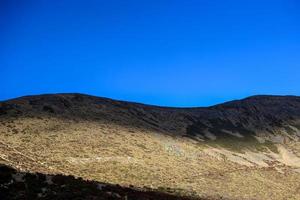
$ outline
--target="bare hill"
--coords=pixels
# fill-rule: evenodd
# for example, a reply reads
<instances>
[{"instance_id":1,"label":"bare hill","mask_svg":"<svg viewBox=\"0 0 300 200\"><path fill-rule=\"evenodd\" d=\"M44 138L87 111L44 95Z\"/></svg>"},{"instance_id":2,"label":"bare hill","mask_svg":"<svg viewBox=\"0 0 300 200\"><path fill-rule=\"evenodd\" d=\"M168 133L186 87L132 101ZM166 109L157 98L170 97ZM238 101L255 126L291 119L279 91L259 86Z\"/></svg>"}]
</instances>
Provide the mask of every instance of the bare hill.
<instances>
[{"instance_id":1,"label":"bare hill","mask_svg":"<svg viewBox=\"0 0 300 200\"><path fill-rule=\"evenodd\" d=\"M29 96L5 101L0 103L0 162L22 171L57 174L58 173L111 184L119 184L124 187L150 188L179 195L194 196L199 198L262 199L299 199L300 177L300 97L292 96L255 96L214 106L202 108L174 108L153 106L79 94L56 94L52 95Z\"/></svg>"}]
</instances>

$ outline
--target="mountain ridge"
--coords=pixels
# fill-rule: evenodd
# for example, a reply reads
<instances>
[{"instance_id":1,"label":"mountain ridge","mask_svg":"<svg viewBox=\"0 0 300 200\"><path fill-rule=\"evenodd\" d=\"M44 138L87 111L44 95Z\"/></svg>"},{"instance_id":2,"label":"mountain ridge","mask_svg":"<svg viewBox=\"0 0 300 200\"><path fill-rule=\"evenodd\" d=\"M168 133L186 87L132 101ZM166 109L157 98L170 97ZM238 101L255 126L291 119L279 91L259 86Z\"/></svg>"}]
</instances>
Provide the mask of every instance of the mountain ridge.
<instances>
[{"instance_id":1,"label":"mountain ridge","mask_svg":"<svg viewBox=\"0 0 300 200\"><path fill-rule=\"evenodd\" d=\"M208 108L213 107L224 104L231 103L239 102L252 99L273 98L295 98L300 99L300 96L296 95L270 95L262 94L252 95L237 99L230 100L215 104L207 106L178 106L180 107L172 106L167 106L152 104L144 103L136 101L130 101L118 99L114 99L114 98L92 95L85 93L69 92L71 93L50 93L36 94L20 96L17 97L0 100L0 102L4 102L21 99L26 98L44 97L49 96L57 96L72 95L76 95L95 98L121 102L125 103L142 105L146 106L162 108L184 109L204 108Z\"/></svg>"},{"instance_id":2,"label":"mountain ridge","mask_svg":"<svg viewBox=\"0 0 300 200\"><path fill-rule=\"evenodd\" d=\"M239 123L239 126L250 126L250 118L256 128L264 129L268 126L273 126L266 131L273 132L272 128L278 126L283 126L284 121L288 123L296 118L300 118L300 97L294 96L269 96L263 95L257 96L253 96L240 100L236 100L207 107L183 108L155 106L131 102L113 100L113 99L73 93L71 94L64 94L29 96L22 97L1 102L0 114L13 109L19 112L23 109L32 111L41 109L45 113L62 114L70 111L75 116L77 111L82 112L75 109L90 106L89 111L94 112L102 117L106 114L104 109L108 107L113 112L117 112L121 111L128 112L130 116L124 116L138 119L147 119L148 124L156 126L156 121L160 121L169 120L169 115L181 119L186 124L198 122L198 130L202 125L202 129L207 128L213 123L211 126L222 123L227 123L225 128L235 129L237 125L233 123ZM149 115L148 117L140 118L139 116Z\"/></svg>"}]
</instances>

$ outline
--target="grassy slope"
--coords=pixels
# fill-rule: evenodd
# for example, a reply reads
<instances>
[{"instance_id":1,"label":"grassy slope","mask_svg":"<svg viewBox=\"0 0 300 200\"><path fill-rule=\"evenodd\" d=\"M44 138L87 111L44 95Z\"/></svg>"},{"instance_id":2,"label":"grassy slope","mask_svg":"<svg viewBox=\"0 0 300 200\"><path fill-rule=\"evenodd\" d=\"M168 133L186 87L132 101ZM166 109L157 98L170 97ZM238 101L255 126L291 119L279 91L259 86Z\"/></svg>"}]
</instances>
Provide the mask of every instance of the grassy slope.
<instances>
[{"instance_id":1,"label":"grassy slope","mask_svg":"<svg viewBox=\"0 0 300 200\"><path fill-rule=\"evenodd\" d=\"M58 199L82 199L105 200L120 200L125 199L154 200L214 200L212 199L206 199L181 196L177 194L165 193L157 190L141 188L127 187L122 187L119 185L108 184L85 180L71 176L57 175L53 175L37 173L20 172L8 166L0 165L0 199L6 200L15 199Z\"/></svg>"},{"instance_id":2,"label":"grassy slope","mask_svg":"<svg viewBox=\"0 0 300 200\"><path fill-rule=\"evenodd\" d=\"M167 134L165 129L144 126L138 122L114 123L113 121L88 118L84 119L60 117L54 114L40 115L32 115L1 118L0 129L1 138L0 147L0 162L10 165L23 170L46 173L60 173L73 175L77 177L126 186L133 185L137 187L159 188L163 190L178 192L183 195L197 195L203 197L225 197L233 199L278 199L300 199L300 194L298 193L300 175L284 165L284 173L280 173L271 167L264 168L256 167L249 167L237 164L225 159L213 157L203 151L208 143L199 142L185 137L176 137L172 134ZM296 151L299 143L294 143L290 146ZM227 145L229 139L225 139L219 145ZM126 126L131 123L136 123L135 126ZM239 145L249 145L243 142ZM229 142L229 148L233 143Z\"/></svg>"}]
</instances>

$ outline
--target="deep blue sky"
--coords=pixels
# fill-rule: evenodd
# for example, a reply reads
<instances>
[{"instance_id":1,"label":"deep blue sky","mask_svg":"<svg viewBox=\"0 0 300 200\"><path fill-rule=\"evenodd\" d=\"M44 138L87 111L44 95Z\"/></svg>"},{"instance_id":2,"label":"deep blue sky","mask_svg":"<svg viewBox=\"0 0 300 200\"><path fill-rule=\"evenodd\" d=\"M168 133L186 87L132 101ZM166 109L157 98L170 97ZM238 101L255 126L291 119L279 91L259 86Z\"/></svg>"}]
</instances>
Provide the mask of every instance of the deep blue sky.
<instances>
[{"instance_id":1,"label":"deep blue sky","mask_svg":"<svg viewBox=\"0 0 300 200\"><path fill-rule=\"evenodd\" d=\"M145 0L128 1L118 0L100 1L84 0L80 1L72 0L30 0L24 1L0 0L0 100L31 94L71 92L77 92L119 99L160 105L177 106L204 106L257 94L275 94L300 95L300 5L298 0L209 0L185 1Z\"/></svg>"}]
</instances>

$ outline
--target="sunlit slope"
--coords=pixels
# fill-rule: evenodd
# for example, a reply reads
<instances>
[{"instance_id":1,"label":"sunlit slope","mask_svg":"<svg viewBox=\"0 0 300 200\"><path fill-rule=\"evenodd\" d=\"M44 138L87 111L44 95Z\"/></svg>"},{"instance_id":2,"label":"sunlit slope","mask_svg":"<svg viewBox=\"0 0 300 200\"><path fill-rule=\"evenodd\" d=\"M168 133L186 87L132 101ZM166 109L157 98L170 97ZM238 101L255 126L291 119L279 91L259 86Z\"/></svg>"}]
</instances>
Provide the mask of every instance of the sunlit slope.
<instances>
[{"instance_id":1,"label":"sunlit slope","mask_svg":"<svg viewBox=\"0 0 300 200\"><path fill-rule=\"evenodd\" d=\"M158 188L164 191L174 191L184 194L218 198L225 197L232 199L287 199L299 199L300 175L300 98L291 96L256 96L206 108L168 108L125 102L79 94L57 94L53 95L29 96L7 101L0 103L0 162L22 170L33 172L68 174L98 181L129 186Z\"/></svg>"}]
</instances>

